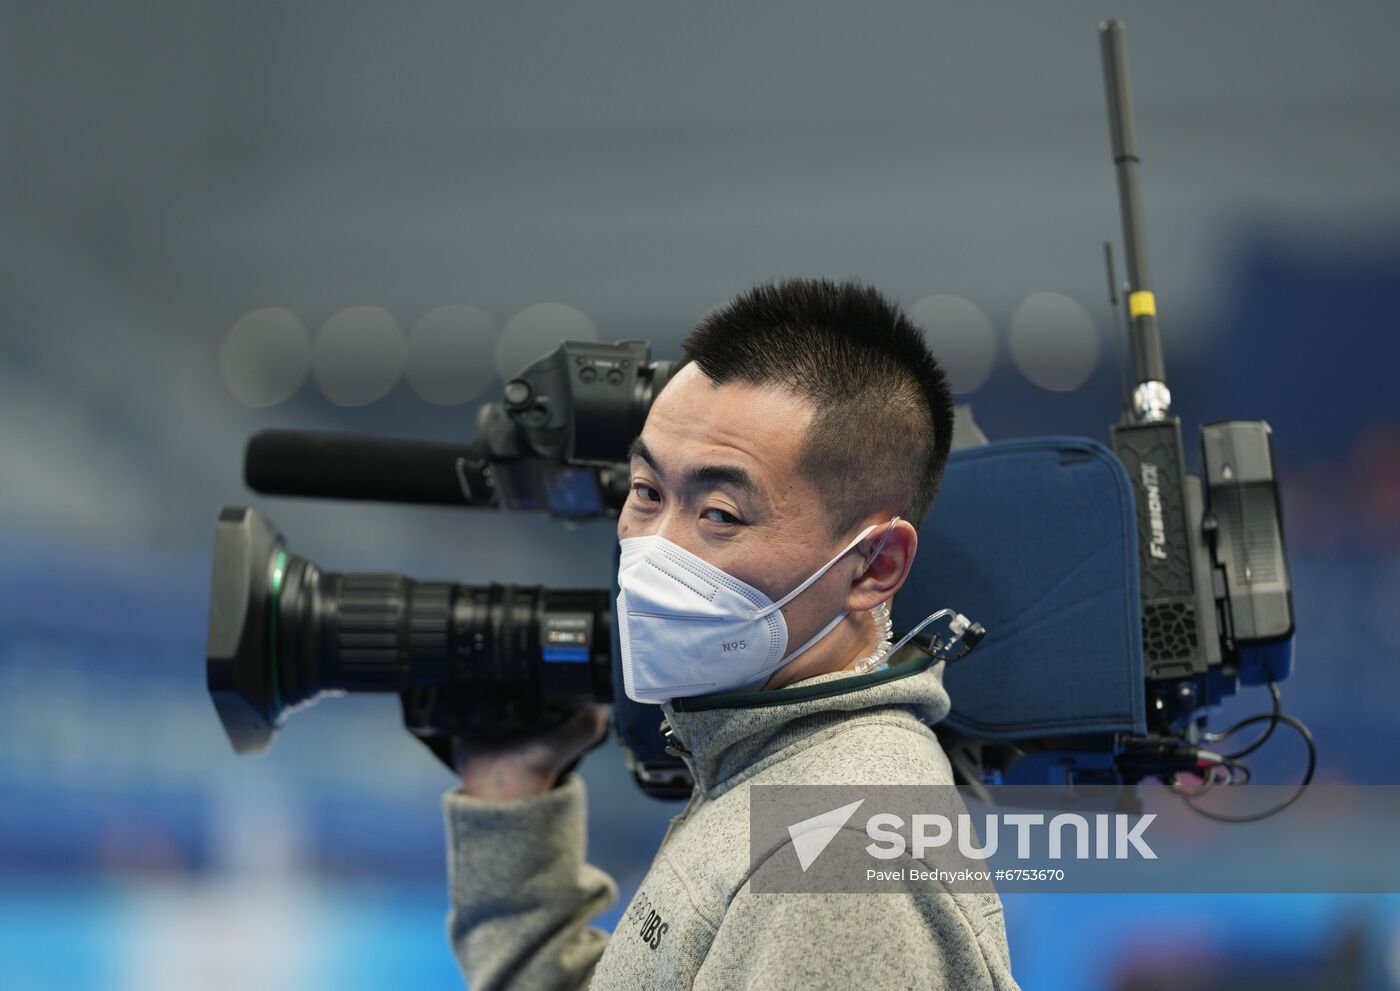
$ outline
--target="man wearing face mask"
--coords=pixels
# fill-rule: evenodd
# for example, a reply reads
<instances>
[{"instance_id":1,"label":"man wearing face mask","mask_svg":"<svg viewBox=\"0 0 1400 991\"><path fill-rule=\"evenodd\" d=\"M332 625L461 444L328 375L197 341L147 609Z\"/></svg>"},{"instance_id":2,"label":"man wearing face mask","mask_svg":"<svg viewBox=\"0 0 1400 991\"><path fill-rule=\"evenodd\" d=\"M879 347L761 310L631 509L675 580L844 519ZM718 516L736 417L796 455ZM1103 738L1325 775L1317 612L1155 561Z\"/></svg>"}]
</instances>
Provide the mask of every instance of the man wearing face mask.
<instances>
[{"instance_id":1,"label":"man wearing face mask","mask_svg":"<svg viewBox=\"0 0 1400 991\"><path fill-rule=\"evenodd\" d=\"M998 896L965 894L754 895L747 888L750 784L952 784L952 771L929 725L949 712L941 667L893 662L888 606L908 575L951 446L952 406L946 378L910 321L874 290L856 283L794 280L758 286L705 318L683 343L685 360L658 396L631 451L631 491L621 515L618 613L625 692L635 701L655 704L696 782L691 804L675 821L612 937L587 925L617 897L613 880L584 861L585 786L568 768L605 733L606 709L593 706L551 733L507 749L456 746L461 786L444 796L452 904L448 931L473 991L501 988L1014 988Z\"/></svg>"}]
</instances>

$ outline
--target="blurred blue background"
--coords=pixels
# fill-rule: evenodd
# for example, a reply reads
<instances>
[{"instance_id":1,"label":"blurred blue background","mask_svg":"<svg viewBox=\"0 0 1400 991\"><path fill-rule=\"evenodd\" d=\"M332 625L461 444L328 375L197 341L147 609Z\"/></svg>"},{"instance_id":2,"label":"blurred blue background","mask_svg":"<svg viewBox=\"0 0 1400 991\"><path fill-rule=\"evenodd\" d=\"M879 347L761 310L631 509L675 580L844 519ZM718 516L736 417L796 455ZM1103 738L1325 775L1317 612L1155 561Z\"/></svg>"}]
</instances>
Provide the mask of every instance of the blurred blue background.
<instances>
[{"instance_id":1,"label":"blurred blue background","mask_svg":"<svg viewBox=\"0 0 1400 991\"><path fill-rule=\"evenodd\" d=\"M1127 21L1142 153L1147 233L1176 408L1188 423L1257 416L1274 425L1300 634L1287 705L1317 733L1321 778L1376 783L1395 781L1400 597L1400 340L1393 302L1400 285L1400 7L1341 0L1335 4L761 4L68 3L0 1L0 988L384 988L461 986L444 935L444 855L437 799L451 778L402 730L393 698L326 701L292 720L265 759L235 759L204 691L203 654L212 526L221 503L258 505L304 554L333 569L397 569L428 579L607 585L613 529L442 510L254 499L241 484L241 447L249 433L272 425L458 439L512 371L563 337L648 338L664 358L703 313L759 279L785 275L862 276L898 297L921 324L990 437L1073 432L1104 439L1119 406L1118 368L1100 244L1120 237L1094 26L1107 14ZM1139 897L1019 895L1004 898L1015 972L1026 989L1400 988L1400 902L1326 896ZM591 858L618 878L626 903L675 809L639 795L610 744L588 756ZM1258 761L1262 780L1290 781L1302 753L1287 741ZM1258 691L1228 702L1219 723L1265 706Z\"/></svg>"}]
</instances>

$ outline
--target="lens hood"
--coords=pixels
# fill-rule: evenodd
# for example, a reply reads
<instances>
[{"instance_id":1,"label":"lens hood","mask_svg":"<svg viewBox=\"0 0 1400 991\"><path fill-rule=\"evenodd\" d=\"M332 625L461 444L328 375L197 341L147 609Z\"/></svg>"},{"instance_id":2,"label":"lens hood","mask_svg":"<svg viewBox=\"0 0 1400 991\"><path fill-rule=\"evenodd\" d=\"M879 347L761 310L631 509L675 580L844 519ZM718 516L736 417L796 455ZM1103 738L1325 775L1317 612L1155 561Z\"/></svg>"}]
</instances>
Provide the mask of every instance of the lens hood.
<instances>
[{"instance_id":1,"label":"lens hood","mask_svg":"<svg viewBox=\"0 0 1400 991\"><path fill-rule=\"evenodd\" d=\"M207 645L207 685L222 725L235 750L242 755L266 750L277 728L279 709L270 646L271 593L279 559L284 559L282 537L262 514L247 507L226 507L221 510L216 526Z\"/></svg>"}]
</instances>

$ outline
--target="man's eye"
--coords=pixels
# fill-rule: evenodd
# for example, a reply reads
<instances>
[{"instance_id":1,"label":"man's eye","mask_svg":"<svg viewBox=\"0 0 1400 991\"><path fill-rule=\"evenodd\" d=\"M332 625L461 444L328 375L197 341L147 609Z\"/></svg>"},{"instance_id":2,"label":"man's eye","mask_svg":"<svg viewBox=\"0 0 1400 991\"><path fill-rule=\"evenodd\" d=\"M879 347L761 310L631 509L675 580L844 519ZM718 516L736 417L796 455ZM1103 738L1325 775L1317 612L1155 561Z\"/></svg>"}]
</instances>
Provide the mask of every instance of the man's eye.
<instances>
[{"instance_id":1,"label":"man's eye","mask_svg":"<svg viewBox=\"0 0 1400 991\"><path fill-rule=\"evenodd\" d=\"M638 498L645 502L660 502L660 495L654 488L644 483L638 482L632 485L633 492L637 494Z\"/></svg>"},{"instance_id":2,"label":"man's eye","mask_svg":"<svg viewBox=\"0 0 1400 991\"><path fill-rule=\"evenodd\" d=\"M730 525L742 524L742 520L733 514L718 508L706 509L703 515L715 522ZM716 514L719 518L709 516L709 514Z\"/></svg>"}]
</instances>

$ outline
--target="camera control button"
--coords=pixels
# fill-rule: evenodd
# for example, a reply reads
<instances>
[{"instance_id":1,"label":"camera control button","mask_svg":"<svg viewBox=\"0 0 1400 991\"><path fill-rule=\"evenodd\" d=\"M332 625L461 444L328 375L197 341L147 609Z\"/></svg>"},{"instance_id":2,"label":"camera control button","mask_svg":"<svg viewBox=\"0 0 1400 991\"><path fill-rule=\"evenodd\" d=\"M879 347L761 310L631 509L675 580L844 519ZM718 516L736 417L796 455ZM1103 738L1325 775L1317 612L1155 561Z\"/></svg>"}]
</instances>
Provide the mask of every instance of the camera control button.
<instances>
[{"instance_id":1,"label":"camera control button","mask_svg":"<svg viewBox=\"0 0 1400 991\"><path fill-rule=\"evenodd\" d=\"M512 407L521 407L529 403L533 395L533 391L528 383L519 379L515 379L506 383L503 396L505 403Z\"/></svg>"}]
</instances>

